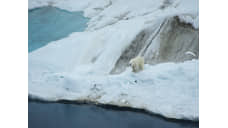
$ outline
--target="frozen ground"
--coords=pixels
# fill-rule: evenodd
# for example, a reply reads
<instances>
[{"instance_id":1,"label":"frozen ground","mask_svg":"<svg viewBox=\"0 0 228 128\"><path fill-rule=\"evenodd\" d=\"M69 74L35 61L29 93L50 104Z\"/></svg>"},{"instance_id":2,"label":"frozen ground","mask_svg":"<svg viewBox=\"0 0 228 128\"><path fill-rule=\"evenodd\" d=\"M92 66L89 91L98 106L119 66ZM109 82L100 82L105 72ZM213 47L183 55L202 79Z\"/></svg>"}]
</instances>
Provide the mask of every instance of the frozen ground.
<instances>
[{"instance_id":1,"label":"frozen ground","mask_svg":"<svg viewBox=\"0 0 228 128\"><path fill-rule=\"evenodd\" d=\"M85 16L91 18L85 32L74 32L69 36L60 40L52 42L45 46L33 52L29 53L29 95L34 98L39 98L45 100L57 101L62 99L69 100L84 100L107 104L112 104L122 106L127 106L145 109L151 112L159 114L171 118L195 120L199 119L198 104L198 60L191 60L178 63L168 62L155 65L146 65L144 71L136 74L132 73L129 68L120 74L110 75L110 73L124 52L132 43L135 39L140 41L138 35L149 28L149 40L153 41L146 52L156 54L160 54L160 37L157 33L166 21L176 16L185 24L190 24L194 31L198 29L198 0L191 0L161 0L135 0L134 2L129 0L124 1L122 0L87 0L83 1L75 0L66 0L62 1L56 0L29 0L29 9L49 5L54 6L71 11L84 11ZM193 51L187 49L183 54L190 56L196 55ZM186 36L186 41L194 37L190 36Z\"/></svg>"}]
</instances>

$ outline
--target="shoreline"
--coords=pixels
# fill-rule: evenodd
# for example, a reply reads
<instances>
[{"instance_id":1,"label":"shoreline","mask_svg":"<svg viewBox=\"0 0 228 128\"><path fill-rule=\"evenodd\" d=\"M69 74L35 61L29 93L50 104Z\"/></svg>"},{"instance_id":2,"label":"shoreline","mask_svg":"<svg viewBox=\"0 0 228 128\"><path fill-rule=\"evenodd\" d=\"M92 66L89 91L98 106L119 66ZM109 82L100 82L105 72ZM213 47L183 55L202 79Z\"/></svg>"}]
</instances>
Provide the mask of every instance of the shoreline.
<instances>
[{"instance_id":1,"label":"shoreline","mask_svg":"<svg viewBox=\"0 0 228 128\"><path fill-rule=\"evenodd\" d=\"M31 103L36 102L34 103L49 104L56 103L63 104L80 105L85 105L94 106L102 108L109 110L118 111L126 111L135 112L148 115L152 117L155 117L163 119L167 121L174 122L192 123L198 123L199 125L199 120L193 120L183 119L169 118L162 115L158 113L154 113L144 109L136 108L125 106L119 106L111 104L105 104L89 101L84 101L86 100L80 101L76 100L74 101L66 100L50 101L38 99L34 99L28 98L28 103Z\"/></svg>"}]
</instances>

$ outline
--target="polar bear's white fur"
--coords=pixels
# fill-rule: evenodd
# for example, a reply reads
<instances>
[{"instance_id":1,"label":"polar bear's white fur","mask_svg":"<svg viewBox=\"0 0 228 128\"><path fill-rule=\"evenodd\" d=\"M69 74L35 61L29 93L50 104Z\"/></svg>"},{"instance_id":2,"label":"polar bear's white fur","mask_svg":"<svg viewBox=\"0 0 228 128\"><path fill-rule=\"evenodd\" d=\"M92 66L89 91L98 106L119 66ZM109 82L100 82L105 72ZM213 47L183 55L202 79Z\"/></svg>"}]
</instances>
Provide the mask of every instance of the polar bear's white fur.
<instances>
[{"instance_id":1,"label":"polar bear's white fur","mask_svg":"<svg viewBox=\"0 0 228 128\"><path fill-rule=\"evenodd\" d=\"M144 58L140 56L138 56L136 57L132 59L131 59L129 63L132 68L132 71L136 73L144 69Z\"/></svg>"}]
</instances>

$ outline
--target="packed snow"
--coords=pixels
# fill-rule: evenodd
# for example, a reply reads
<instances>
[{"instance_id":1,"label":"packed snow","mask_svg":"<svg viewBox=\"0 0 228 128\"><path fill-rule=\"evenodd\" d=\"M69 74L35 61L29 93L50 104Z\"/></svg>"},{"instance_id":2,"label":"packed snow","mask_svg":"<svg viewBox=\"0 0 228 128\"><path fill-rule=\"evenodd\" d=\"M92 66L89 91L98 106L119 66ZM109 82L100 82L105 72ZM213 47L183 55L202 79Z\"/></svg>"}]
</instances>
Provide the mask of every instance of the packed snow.
<instances>
[{"instance_id":1,"label":"packed snow","mask_svg":"<svg viewBox=\"0 0 228 128\"><path fill-rule=\"evenodd\" d=\"M153 30L157 30L164 21L175 16L179 17L181 22L191 24L194 29L198 29L198 0L187 0L137 0L133 1L127 0L85 0L81 1L77 0L66 0L62 1L56 0L29 0L29 9L45 6L53 6L71 11L83 11L85 16L90 18L86 31L73 33L67 37L60 40L54 41L39 49L29 53L29 87L29 96L32 98L37 98L50 101L67 100L90 101L97 103L118 105L144 109L150 112L162 115L169 118L194 120L198 120L199 116L198 108L199 104L198 93L198 60L191 60L180 63L175 63L171 62L154 65L145 65L145 69L138 73L133 73L129 66L124 72L114 75L110 75L110 71L114 68L117 61L123 52L132 42L139 33L149 27ZM159 50L159 42L152 46L154 50ZM186 50L186 54L192 54Z\"/></svg>"},{"instance_id":2,"label":"packed snow","mask_svg":"<svg viewBox=\"0 0 228 128\"><path fill-rule=\"evenodd\" d=\"M153 66L145 65L145 70L138 73L133 73L129 67L124 73L116 75L96 75L92 72L85 73L86 67L82 67L77 72L67 73L62 72L62 73L55 72L55 69L50 65L46 67L39 64L37 65L33 64L28 68L34 71L29 73L29 93L32 97L50 101L65 100L77 100L81 101L85 100L105 104L112 104L120 106L127 106L137 108L141 108L170 118L185 119L198 120L198 70L198 59L177 64L173 63L164 63Z\"/></svg>"}]
</instances>

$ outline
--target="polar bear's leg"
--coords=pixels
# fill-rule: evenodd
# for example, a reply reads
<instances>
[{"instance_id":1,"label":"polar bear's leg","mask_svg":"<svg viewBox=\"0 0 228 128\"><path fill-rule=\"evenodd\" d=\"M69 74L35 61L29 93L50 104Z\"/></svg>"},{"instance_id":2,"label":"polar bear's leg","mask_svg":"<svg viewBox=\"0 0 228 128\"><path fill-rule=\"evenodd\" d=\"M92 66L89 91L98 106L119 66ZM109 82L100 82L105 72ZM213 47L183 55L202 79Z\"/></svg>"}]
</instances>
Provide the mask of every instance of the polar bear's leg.
<instances>
[{"instance_id":1,"label":"polar bear's leg","mask_svg":"<svg viewBox=\"0 0 228 128\"><path fill-rule=\"evenodd\" d=\"M140 67L139 63L136 63L136 72L139 72L140 71Z\"/></svg>"},{"instance_id":2,"label":"polar bear's leg","mask_svg":"<svg viewBox=\"0 0 228 128\"><path fill-rule=\"evenodd\" d=\"M143 70L143 66L141 62L139 65L139 69L140 71Z\"/></svg>"},{"instance_id":3,"label":"polar bear's leg","mask_svg":"<svg viewBox=\"0 0 228 128\"><path fill-rule=\"evenodd\" d=\"M137 68L135 63L133 62L131 66L132 66L132 71L135 72L136 72L136 68Z\"/></svg>"},{"instance_id":4,"label":"polar bear's leg","mask_svg":"<svg viewBox=\"0 0 228 128\"><path fill-rule=\"evenodd\" d=\"M144 68L144 59L142 58L140 58L139 69L139 70L143 70Z\"/></svg>"},{"instance_id":5,"label":"polar bear's leg","mask_svg":"<svg viewBox=\"0 0 228 128\"><path fill-rule=\"evenodd\" d=\"M144 60L143 58L142 67L142 71L144 68Z\"/></svg>"}]
</instances>

